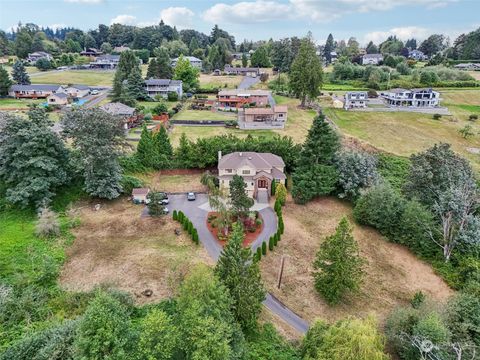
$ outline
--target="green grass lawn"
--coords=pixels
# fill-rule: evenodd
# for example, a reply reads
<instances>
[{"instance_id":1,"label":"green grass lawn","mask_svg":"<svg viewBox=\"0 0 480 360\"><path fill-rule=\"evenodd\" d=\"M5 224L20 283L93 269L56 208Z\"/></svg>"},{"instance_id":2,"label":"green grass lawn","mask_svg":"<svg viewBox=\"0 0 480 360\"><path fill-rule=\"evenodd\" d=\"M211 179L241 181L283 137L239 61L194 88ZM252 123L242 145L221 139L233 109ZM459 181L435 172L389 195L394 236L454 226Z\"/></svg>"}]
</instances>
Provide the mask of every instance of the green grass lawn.
<instances>
[{"instance_id":1,"label":"green grass lawn","mask_svg":"<svg viewBox=\"0 0 480 360\"><path fill-rule=\"evenodd\" d=\"M353 85L347 84L340 84L324 83L322 86L322 91L366 91L369 89L365 88L359 87Z\"/></svg>"},{"instance_id":2,"label":"green grass lawn","mask_svg":"<svg viewBox=\"0 0 480 360\"><path fill-rule=\"evenodd\" d=\"M95 86L112 86L114 71L88 70L68 70L64 71L49 71L39 74L37 74L31 77L31 82L34 84L81 84Z\"/></svg>"},{"instance_id":3,"label":"green grass lawn","mask_svg":"<svg viewBox=\"0 0 480 360\"><path fill-rule=\"evenodd\" d=\"M207 110L191 110L185 109L174 115L172 119L175 120L192 120L196 121L207 120L236 120L237 118L236 113L215 112Z\"/></svg>"},{"instance_id":4,"label":"green grass lawn","mask_svg":"<svg viewBox=\"0 0 480 360\"><path fill-rule=\"evenodd\" d=\"M43 99L36 100L22 99L5 98L1 98L0 101L0 109L13 109L11 108L20 109L28 109L28 105L39 104L45 102L45 100Z\"/></svg>"}]
</instances>

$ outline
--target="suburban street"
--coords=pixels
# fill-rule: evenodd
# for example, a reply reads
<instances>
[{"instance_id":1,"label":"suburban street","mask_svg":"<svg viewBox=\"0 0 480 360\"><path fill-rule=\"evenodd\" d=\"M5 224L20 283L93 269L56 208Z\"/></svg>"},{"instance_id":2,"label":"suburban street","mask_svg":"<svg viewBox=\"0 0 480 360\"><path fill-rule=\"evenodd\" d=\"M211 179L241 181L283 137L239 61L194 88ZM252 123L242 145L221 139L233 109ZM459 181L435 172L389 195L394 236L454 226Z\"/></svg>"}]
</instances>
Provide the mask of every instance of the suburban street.
<instances>
[{"instance_id":1,"label":"suburban street","mask_svg":"<svg viewBox=\"0 0 480 360\"><path fill-rule=\"evenodd\" d=\"M169 203L167 206L170 212L181 210L192 222L198 232L200 240L210 256L215 260L220 256L222 249L208 229L206 225L208 211L204 209L207 206L208 198L207 194L196 194L196 201L188 201L185 194L169 194ZM267 308L299 332L306 333L309 327L308 322L303 319L287 307L275 297L268 292L266 298L263 303ZM253 252L264 241L268 241L269 237L277 231L277 219L275 213L271 207L266 207L259 211L264 221L264 227L261 233L251 246ZM145 206L144 215L148 209Z\"/></svg>"}]
</instances>

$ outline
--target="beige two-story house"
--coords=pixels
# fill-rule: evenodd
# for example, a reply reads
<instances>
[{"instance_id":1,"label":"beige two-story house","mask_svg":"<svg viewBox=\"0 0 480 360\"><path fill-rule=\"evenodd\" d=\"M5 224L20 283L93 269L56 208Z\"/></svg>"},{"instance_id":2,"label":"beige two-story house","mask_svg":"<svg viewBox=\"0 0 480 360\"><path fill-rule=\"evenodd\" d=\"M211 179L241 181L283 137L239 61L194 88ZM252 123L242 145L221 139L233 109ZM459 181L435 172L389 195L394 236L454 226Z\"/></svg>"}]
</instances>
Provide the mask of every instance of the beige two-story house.
<instances>
[{"instance_id":1,"label":"beige two-story house","mask_svg":"<svg viewBox=\"0 0 480 360\"><path fill-rule=\"evenodd\" d=\"M272 182L284 184L286 177L284 173L285 164L282 158L271 153L243 152L236 152L228 154L224 156L219 151L218 170L219 186L225 189L229 189L231 181L234 175L238 175L242 177L247 185L246 190L249 196L258 200L268 200L271 192Z\"/></svg>"}]
</instances>

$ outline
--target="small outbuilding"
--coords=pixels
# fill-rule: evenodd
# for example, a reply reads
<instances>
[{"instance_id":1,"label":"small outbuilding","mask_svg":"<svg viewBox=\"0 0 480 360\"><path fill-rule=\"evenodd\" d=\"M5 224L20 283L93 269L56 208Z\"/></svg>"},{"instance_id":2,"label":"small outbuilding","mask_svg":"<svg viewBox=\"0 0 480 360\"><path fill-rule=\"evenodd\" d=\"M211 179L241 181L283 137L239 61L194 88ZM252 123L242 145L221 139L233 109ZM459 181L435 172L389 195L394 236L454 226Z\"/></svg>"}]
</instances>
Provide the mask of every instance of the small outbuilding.
<instances>
[{"instance_id":1,"label":"small outbuilding","mask_svg":"<svg viewBox=\"0 0 480 360\"><path fill-rule=\"evenodd\" d=\"M147 197L150 191L150 189L148 188L134 188L132 191L132 201L137 204L143 203L147 203Z\"/></svg>"},{"instance_id":2,"label":"small outbuilding","mask_svg":"<svg viewBox=\"0 0 480 360\"><path fill-rule=\"evenodd\" d=\"M68 95L64 93L53 93L47 97L47 101L48 105L56 105L60 106L67 105L68 103Z\"/></svg>"}]
</instances>

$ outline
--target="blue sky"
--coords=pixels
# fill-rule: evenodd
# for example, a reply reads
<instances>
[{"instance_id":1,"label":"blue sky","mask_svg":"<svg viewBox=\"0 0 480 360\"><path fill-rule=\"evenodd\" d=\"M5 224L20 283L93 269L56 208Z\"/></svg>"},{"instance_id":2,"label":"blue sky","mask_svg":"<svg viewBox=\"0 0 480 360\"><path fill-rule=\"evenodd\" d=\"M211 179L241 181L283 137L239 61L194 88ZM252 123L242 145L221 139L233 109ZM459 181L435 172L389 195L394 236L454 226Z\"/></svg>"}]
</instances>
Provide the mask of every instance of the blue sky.
<instances>
[{"instance_id":1,"label":"blue sky","mask_svg":"<svg viewBox=\"0 0 480 360\"><path fill-rule=\"evenodd\" d=\"M99 23L108 24L115 22L143 26L158 23L160 19L171 25L176 25L178 29L191 28L208 33L215 23L234 35L238 42L244 39L253 40L272 38L276 39L288 36L303 36L310 30L317 42L324 42L329 32L333 33L335 39L347 39L353 35L362 45L370 40L380 42L393 33L404 40L412 36L422 40L430 34L440 32L448 35L452 40L461 33L480 27L480 0L269 0L221 1L199 0L184 1L150 0L131 1L115 0L0 0L0 28L7 30L19 22L31 22L45 26L72 26L87 30L96 27Z\"/></svg>"}]
</instances>

